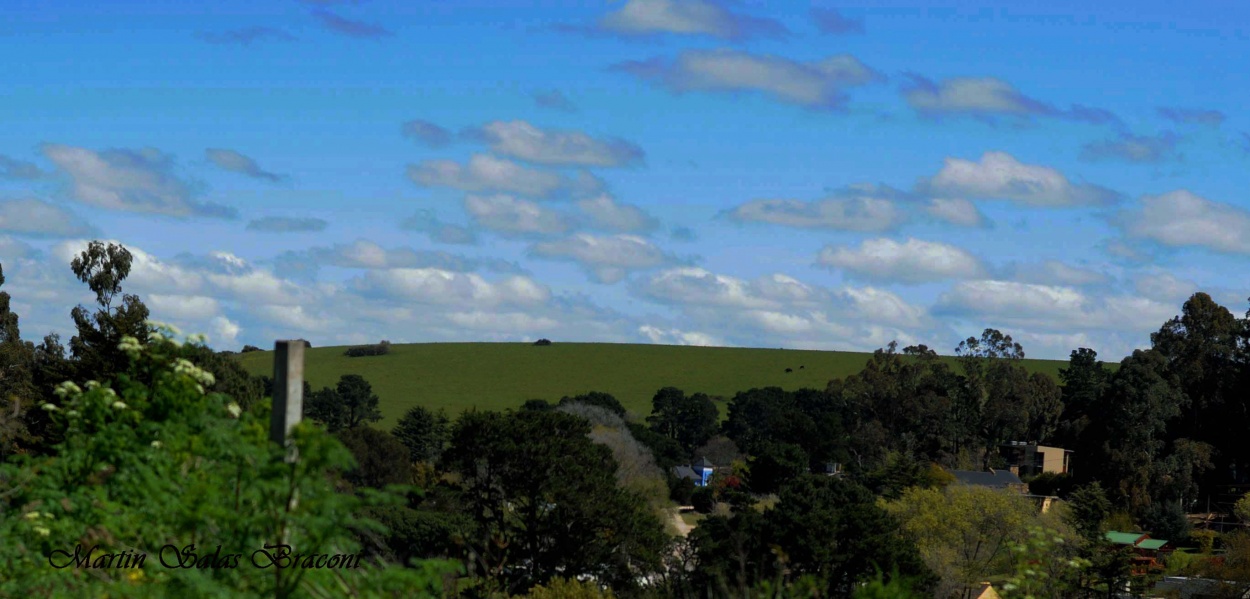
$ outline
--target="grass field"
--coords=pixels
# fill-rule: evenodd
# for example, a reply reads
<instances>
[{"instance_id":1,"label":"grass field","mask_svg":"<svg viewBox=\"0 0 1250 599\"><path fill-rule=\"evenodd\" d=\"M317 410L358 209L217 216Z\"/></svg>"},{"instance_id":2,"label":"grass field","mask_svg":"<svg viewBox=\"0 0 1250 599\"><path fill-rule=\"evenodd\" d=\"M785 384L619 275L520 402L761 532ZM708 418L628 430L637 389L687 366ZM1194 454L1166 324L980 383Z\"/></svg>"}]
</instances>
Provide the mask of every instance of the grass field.
<instances>
[{"instance_id":1,"label":"grass field","mask_svg":"<svg viewBox=\"0 0 1250 599\"><path fill-rule=\"evenodd\" d=\"M729 399L737 392L756 387L776 386L791 390L805 387L824 388L829 380L860 371L871 354L800 350L587 343L557 343L546 347L520 343L432 343L393 345L388 355L352 358L343 355L345 347L320 347L307 350L305 376L314 389L334 385L342 374L361 374L377 392L387 428L412 405L446 409L451 416L471 407L494 410L519 407L526 399L557 400L563 396L599 390L616 396L633 415L648 415L653 394L663 386L675 386L689 393L700 392ZM248 373L272 375L273 355L272 351L242 353L238 358ZM1024 360L1027 368L1057 376L1065 361Z\"/></svg>"}]
</instances>

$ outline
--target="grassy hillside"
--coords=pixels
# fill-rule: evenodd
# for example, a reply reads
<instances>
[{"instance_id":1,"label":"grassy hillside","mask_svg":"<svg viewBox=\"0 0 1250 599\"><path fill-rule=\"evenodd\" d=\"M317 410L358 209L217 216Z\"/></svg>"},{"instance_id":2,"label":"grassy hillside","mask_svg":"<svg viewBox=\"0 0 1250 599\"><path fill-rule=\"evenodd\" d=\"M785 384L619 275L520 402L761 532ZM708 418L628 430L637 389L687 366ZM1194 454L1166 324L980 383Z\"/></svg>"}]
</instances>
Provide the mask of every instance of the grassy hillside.
<instances>
[{"instance_id":1,"label":"grassy hillside","mask_svg":"<svg viewBox=\"0 0 1250 599\"><path fill-rule=\"evenodd\" d=\"M455 414L471 407L488 410L513 408L532 398L552 400L593 390L614 394L633 414L649 414L651 398L660 387L675 386L689 393L700 392L731 398L734 393L755 387L778 386L787 389L824 388L829 380L860 371L871 354L861 353L796 350L587 343L557 343L547 347L520 343L432 343L393 345L389 355L352 358L343 355L344 347L312 348L306 355L306 376L314 389L335 384L342 374L360 374L370 382L379 397L387 428L409 407L418 404ZM248 373L272 375L273 351L243 353L239 358ZM1027 368L1056 376L1066 361L1024 360Z\"/></svg>"}]
</instances>

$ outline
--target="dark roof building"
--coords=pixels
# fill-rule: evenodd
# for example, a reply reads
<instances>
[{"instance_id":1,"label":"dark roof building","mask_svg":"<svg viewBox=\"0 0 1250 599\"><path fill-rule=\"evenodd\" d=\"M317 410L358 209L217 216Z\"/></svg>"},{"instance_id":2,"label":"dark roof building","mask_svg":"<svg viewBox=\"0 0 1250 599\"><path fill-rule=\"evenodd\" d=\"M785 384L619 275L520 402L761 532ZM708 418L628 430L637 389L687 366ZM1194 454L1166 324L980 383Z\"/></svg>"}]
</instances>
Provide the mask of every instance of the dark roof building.
<instances>
[{"instance_id":1,"label":"dark roof building","mask_svg":"<svg viewBox=\"0 0 1250 599\"><path fill-rule=\"evenodd\" d=\"M1018 490L1027 487L1016 474L1006 470L973 471L951 470L957 482L961 484Z\"/></svg>"}]
</instances>

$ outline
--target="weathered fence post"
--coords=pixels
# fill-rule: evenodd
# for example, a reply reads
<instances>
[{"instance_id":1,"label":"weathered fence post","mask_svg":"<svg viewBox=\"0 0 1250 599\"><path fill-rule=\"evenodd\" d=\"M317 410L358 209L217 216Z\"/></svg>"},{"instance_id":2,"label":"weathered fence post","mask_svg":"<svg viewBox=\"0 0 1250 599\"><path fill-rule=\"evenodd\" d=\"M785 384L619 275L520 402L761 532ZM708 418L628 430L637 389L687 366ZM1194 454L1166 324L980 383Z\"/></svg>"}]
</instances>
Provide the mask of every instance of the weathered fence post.
<instances>
[{"instance_id":1,"label":"weathered fence post","mask_svg":"<svg viewBox=\"0 0 1250 599\"><path fill-rule=\"evenodd\" d=\"M304 354L305 340L280 340L275 342L274 383L270 439L282 446L290 448L287 458L287 462L294 462L297 458L295 448L289 445L289 435L292 429L302 419Z\"/></svg>"}]
</instances>

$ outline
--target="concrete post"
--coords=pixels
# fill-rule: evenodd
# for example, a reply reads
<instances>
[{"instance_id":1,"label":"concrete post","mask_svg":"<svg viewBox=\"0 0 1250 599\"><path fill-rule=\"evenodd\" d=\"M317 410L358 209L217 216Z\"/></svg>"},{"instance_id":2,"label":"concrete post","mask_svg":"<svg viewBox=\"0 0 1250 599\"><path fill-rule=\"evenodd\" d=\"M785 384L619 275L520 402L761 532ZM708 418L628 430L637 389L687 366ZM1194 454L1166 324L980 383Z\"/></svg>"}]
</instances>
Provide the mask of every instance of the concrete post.
<instances>
[{"instance_id":1,"label":"concrete post","mask_svg":"<svg viewBox=\"0 0 1250 599\"><path fill-rule=\"evenodd\" d=\"M304 355L306 346L304 340L280 340L275 342L273 405L271 417L271 440L285 447L289 445L289 435L291 430L302 419ZM288 461L293 462L296 458L293 450L288 455Z\"/></svg>"}]
</instances>

